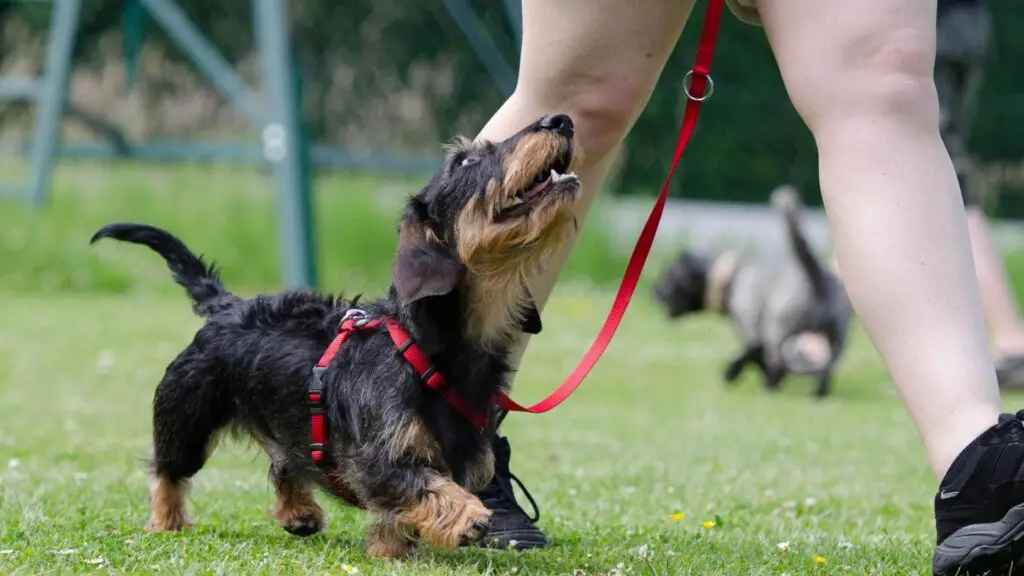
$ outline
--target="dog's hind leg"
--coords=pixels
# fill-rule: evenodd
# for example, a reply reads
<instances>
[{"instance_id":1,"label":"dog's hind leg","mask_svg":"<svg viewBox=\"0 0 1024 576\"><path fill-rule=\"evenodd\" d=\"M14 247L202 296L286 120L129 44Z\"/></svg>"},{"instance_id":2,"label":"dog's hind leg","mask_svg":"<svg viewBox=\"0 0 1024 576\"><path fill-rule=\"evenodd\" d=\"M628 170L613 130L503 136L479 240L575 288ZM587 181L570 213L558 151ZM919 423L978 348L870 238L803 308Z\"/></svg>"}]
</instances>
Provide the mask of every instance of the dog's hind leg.
<instances>
[{"instance_id":1,"label":"dog's hind leg","mask_svg":"<svg viewBox=\"0 0 1024 576\"><path fill-rule=\"evenodd\" d=\"M840 322L830 324L827 328L826 332L830 347L830 357L827 364L823 370L819 375L816 393L817 397L822 398L829 395L836 364L839 362L844 353L847 335L847 325Z\"/></svg>"},{"instance_id":2,"label":"dog's hind leg","mask_svg":"<svg viewBox=\"0 0 1024 576\"><path fill-rule=\"evenodd\" d=\"M815 396L821 399L829 395L831 382L834 369L834 360L830 360L826 366L819 372L817 380L817 387L815 391Z\"/></svg>"},{"instance_id":3,"label":"dog's hind leg","mask_svg":"<svg viewBox=\"0 0 1024 576\"><path fill-rule=\"evenodd\" d=\"M765 387L771 391L778 391L781 387L781 382L787 374L786 368L780 364L774 364L768 363L765 372Z\"/></svg>"},{"instance_id":4,"label":"dog's hind leg","mask_svg":"<svg viewBox=\"0 0 1024 576\"><path fill-rule=\"evenodd\" d=\"M277 499L270 512L286 532L298 536L308 536L321 531L324 527L324 514L322 508L318 505L307 481L298 471L298 467L291 464L283 457L276 455L276 450L265 447L271 458L270 474L276 489Z\"/></svg>"},{"instance_id":5,"label":"dog's hind leg","mask_svg":"<svg viewBox=\"0 0 1024 576\"><path fill-rule=\"evenodd\" d=\"M156 389L153 405L153 441L151 499L151 516L146 527L150 532L176 531L190 525L186 512L185 498L190 478L201 469L216 443L217 434L230 420L231 408L212 370L203 370L189 354L195 353L187 349L169 366L163 379Z\"/></svg>"},{"instance_id":6,"label":"dog's hind leg","mask_svg":"<svg viewBox=\"0 0 1024 576\"><path fill-rule=\"evenodd\" d=\"M788 373L787 366L782 348L783 344L792 334L786 330L778 323L767 323L764 329L764 336L761 363L765 376L765 386L768 390L775 391L779 390L781 382Z\"/></svg>"}]
</instances>

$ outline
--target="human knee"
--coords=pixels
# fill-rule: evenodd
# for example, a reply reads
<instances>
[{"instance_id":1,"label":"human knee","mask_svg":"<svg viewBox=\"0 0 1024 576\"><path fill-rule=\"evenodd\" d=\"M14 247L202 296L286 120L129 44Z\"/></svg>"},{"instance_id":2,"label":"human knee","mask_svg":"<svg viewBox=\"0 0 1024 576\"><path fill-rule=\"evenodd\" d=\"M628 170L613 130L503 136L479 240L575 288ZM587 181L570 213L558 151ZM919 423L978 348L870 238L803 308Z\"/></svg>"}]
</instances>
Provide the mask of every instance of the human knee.
<instances>
[{"instance_id":1,"label":"human knee","mask_svg":"<svg viewBox=\"0 0 1024 576\"><path fill-rule=\"evenodd\" d=\"M586 157L595 161L606 156L621 142L630 129L645 104L651 90L650 82L627 71L589 71L585 73L568 72L543 78L521 79L514 97L524 99L529 107L552 111L559 111L569 114L573 119L577 129L577 134Z\"/></svg>"},{"instance_id":2,"label":"human knee","mask_svg":"<svg viewBox=\"0 0 1024 576\"><path fill-rule=\"evenodd\" d=\"M887 117L901 123L936 132L939 124L939 109L933 74L935 54L934 35L910 28L860 34L837 43L831 57L801 58L814 63L795 65L796 71L786 80L794 103L812 129L830 122L869 117Z\"/></svg>"}]
</instances>

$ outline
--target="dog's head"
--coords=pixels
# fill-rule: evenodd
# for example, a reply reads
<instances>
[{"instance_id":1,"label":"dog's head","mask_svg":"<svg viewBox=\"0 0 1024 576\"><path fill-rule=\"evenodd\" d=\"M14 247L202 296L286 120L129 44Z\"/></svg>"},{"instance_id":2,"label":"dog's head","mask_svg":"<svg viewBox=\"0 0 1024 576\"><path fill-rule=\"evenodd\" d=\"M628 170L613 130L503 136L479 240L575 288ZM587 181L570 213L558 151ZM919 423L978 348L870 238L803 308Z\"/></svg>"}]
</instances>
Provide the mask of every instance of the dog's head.
<instances>
[{"instance_id":1,"label":"dog's head","mask_svg":"<svg viewBox=\"0 0 1024 576\"><path fill-rule=\"evenodd\" d=\"M713 262L711 258L690 250L685 250L665 271L660 282L656 286L654 292L655 298L665 306L669 318L674 318L705 309L705 299L708 287L708 278Z\"/></svg>"},{"instance_id":2,"label":"dog's head","mask_svg":"<svg viewBox=\"0 0 1024 576\"><path fill-rule=\"evenodd\" d=\"M580 182L573 171L579 164L572 121L567 115L557 114L542 118L503 142L457 140L450 148L443 165L426 187L410 199L400 227L399 245L393 267L393 284L400 305L407 306L422 300L458 292L462 298L468 330L483 341L508 339L518 328L532 332L539 331L539 319L525 282L540 270L547 256L570 238L575 231L574 209L580 193Z\"/></svg>"}]
</instances>

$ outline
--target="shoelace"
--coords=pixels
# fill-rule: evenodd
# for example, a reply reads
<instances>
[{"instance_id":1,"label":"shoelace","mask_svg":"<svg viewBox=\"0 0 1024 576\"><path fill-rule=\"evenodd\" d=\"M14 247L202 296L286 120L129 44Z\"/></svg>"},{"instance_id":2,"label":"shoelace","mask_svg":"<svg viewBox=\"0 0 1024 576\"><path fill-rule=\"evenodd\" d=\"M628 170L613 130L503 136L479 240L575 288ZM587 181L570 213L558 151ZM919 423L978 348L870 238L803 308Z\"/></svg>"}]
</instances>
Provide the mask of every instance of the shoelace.
<instances>
[{"instance_id":1,"label":"shoelace","mask_svg":"<svg viewBox=\"0 0 1024 576\"><path fill-rule=\"evenodd\" d=\"M506 470L504 475L495 474L498 495L490 487L484 491L484 500L508 502L522 513L532 523L537 523L540 518L540 511L534 499L521 480L509 471ZM530 504L534 514L529 516L516 499L511 480L516 483Z\"/></svg>"},{"instance_id":2,"label":"shoelace","mask_svg":"<svg viewBox=\"0 0 1024 576\"><path fill-rule=\"evenodd\" d=\"M495 469L494 482L484 490L481 495L483 500L500 501L508 502L524 515L532 523L537 523L540 518L540 511L534 499L521 480L510 471L511 449L507 439L499 437L494 442ZM517 484L533 510L533 516L528 515L516 499L512 480ZM503 411L497 415L495 423L495 431L508 413ZM494 485L498 489L495 494Z\"/></svg>"}]
</instances>

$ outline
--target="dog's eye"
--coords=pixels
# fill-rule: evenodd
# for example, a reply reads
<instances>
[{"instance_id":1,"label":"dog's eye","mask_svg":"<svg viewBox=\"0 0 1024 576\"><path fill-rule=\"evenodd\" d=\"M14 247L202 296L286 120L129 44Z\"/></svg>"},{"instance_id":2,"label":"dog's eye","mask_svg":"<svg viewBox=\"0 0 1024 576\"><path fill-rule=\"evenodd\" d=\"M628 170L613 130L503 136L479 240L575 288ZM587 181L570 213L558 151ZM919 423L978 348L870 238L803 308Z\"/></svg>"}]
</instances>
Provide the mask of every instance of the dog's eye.
<instances>
[{"instance_id":1,"label":"dog's eye","mask_svg":"<svg viewBox=\"0 0 1024 576\"><path fill-rule=\"evenodd\" d=\"M463 159L459 165L461 167L465 167L470 166L479 162L479 158L474 156L468 156Z\"/></svg>"}]
</instances>

